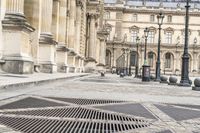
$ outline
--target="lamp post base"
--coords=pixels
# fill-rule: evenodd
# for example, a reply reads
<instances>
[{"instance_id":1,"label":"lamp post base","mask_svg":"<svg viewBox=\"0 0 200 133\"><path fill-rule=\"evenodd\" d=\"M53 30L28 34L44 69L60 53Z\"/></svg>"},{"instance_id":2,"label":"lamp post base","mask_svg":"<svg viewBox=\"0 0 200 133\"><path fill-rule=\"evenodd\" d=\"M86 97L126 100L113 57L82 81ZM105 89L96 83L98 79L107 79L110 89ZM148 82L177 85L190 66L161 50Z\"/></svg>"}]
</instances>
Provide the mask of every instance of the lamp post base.
<instances>
[{"instance_id":1,"label":"lamp post base","mask_svg":"<svg viewBox=\"0 0 200 133\"><path fill-rule=\"evenodd\" d=\"M149 82L150 80L150 66L146 65L143 65L142 68L143 68L142 71L142 81Z\"/></svg>"},{"instance_id":2,"label":"lamp post base","mask_svg":"<svg viewBox=\"0 0 200 133\"><path fill-rule=\"evenodd\" d=\"M178 86L187 87L191 87L191 84L190 83L182 82L178 84Z\"/></svg>"}]
</instances>

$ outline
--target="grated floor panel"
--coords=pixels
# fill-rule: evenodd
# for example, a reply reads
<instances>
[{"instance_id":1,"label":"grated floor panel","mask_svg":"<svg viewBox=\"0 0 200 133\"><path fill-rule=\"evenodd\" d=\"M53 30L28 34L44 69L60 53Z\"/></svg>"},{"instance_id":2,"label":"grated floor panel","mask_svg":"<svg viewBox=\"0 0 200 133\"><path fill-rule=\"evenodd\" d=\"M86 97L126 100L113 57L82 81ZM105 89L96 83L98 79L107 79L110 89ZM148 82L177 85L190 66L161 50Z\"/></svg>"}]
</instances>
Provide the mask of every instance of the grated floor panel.
<instances>
[{"instance_id":1,"label":"grated floor panel","mask_svg":"<svg viewBox=\"0 0 200 133\"><path fill-rule=\"evenodd\" d=\"M82 121L74 121L58 120L46 119L26 118L20 118L8 117L0 116L0 123L5 125L16 130L20 131L24 133L115 133L123 131L138 129L144 128L148 126L148 125L133 124L119 123L109 123L111 122L104 123L100 122Z\"/></svg>"},{"instance_id":2,"label":"grated floor panel","mask_svg":"<svg viewBox=\"0 0 200 133\"><path fill-rule=\"evenodd\" d=\"M33 108L48 107L63 106L67 106L67 104L62 104L50 101L38 99L37 98L27 97L29 98L24 98L24 99L13 102L2 106L0 106L0 110L3 109L14 109L29 108Z\"/></svg>"},{"instance_id":3,"label":"grated floor panel","mask_svg":"<svg viewBox=\"0 0 200 133\"><path fill-rule=\"evenodd\" d=\"M0 107L0 124L4 125L20 132L27 133L113 133L131 131L135 132L135 131L147 129L151 124L149 120L137 118L133 115L129 115L110 112L102 109L97 109L92 106L89 107L88 105L93 104L101 104L120 103L124 101L101 100L95 99L85 99L63 98L50 98L52 99L67 102L75 103L75 106L67 105L49 101L49 97L45 99L44 97L40 99L38 98L29 97L21 100L16 101ZM13 109L11 110L4 110L6 109ZM45 108L49 106L51 108ZM24 110L18 110L22 108Z\"/></svg>"},{"instance_id":4,"label":"grated floor panel","mask_svg":"<svg viewBox=\"0 0 200 133\"><path fill-rule=\"evenodd\" d=\"M65 98L51 97L46 97L48 98L61 101L66 102L67 102L79 105L88 105L99 104L103 104L116 103L120 103L125 101L121 101L107 100L93 99L86 99L72 98Z\"/></svg>"},{"instance_id":5,"label":"grated floor panel","mask_svg":"<svg viewBox=\"0 0 200 133\"><path fill-rule=\"evenodd\" d=\"M3 113L1 114L9 114L20 115L37 116L54 117L71 118L88 119L104 120L115 121L125 121L140 122L144 122L144 120L137 119L132 117L125 116L117 114L109 113L97 110L84 108L80 107L73 107L69 108L64 108L46 109L35 110L21 111L11 111Z\"/></svg>"},{"instance_id":6,"label":"grated floor panel","mask_svg":"<svg viewBox=\"0 0 200 133\"><path fill-rule=\"evenodd\" d=\"M96 108L100 108L100 109L112 111L121 113L133 115L147 118L152 119L156 119L156 117L151 114L153 113L151 113L144 107L140 104L118 104L116 105L112 105L98 106L94 107Z\"/></svg>"}]
</instances>

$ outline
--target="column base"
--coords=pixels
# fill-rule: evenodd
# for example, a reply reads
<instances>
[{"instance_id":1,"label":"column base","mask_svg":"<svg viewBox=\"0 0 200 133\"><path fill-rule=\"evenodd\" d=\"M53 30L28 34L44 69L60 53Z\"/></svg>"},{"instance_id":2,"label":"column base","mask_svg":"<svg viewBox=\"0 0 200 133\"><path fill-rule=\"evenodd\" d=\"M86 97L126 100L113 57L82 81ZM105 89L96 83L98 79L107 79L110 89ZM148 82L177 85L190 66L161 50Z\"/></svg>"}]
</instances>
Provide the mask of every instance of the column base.
<instances>
[{"instance_id":1,"label":"column base","mask_svg":"<svg viewBox=\"0 0 200 133\"><path fill-rule=\"evenodd\" d=\"M179 83L178 86L187 87L191 87L191 84L187 83Z\"/></svg>"},{"instance_id":2,"label":"column base","mask_svg":"<svg viewBox=\"0 0 200 133\"><path fill-rule=\"evenodd\" d=\"M67 73L68 71L68 66L66 65L57 65L57 72L63 73Z\"/></svg>"},{"instance_id":3,"label":"column base","mask_svg":"<svg viewBox=\"0 0 200 133\"><path fill-rule=\"evenodd\" d=\"M41 64L40 67L40 72L47 73L53 73L57 72L57 66L54 64Z\"/></svg>"},{"instance_id":4,"label":"column base","mask_svg":"<svg viewBox=\"0 0 200 133\"><path fill-rule=\"evenodd\" d=\"M87 63L85 67L85 72L88 73L94 73L96 70L96 62L94 61L91 61L87 62Z\"/></svg>"},{"instance_id":5,"label":"column base","mask_svg":"<svg viewBox=\"0 0 200 133\"><path fill-rule=\"evenodd\" d=\"M32 74L34 71L34 63L31 61L15 60L5 60L5 62L6 63L2 64L2 70L9 73L18 74Z\"/></svg>"},{"instance_id":6,"label":"column base","mask_svg":"<svg viewBox=\"0 0 200 133\"><path fill-rule=\"evenodd\" d=\"M68 72L71 73L75 73L75 67L74 66L70 66L68 69Z\"/></svg>"},{"instance_id":7,"label":"column base","mask_svg":"<svg viewBox=\"0 0 200 133\"><path fill-rule=\"evenodd\" d=\"M98 64L96 67L96 70L99 72L105 72L106 71L105 67L106 66L102 64Z\"/></svg>"}]
</instances>

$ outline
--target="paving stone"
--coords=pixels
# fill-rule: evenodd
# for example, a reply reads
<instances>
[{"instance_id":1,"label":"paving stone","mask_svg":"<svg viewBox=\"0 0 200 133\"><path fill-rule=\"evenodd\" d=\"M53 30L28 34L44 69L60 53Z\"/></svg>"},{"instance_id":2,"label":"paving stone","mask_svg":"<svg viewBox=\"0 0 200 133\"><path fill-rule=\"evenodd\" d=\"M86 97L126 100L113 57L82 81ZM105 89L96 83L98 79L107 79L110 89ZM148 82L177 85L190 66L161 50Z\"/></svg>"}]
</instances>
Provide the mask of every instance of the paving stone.
<instances>
[{"instance_id":1,"label":"paving stone","mask_svg":"<svg viewBox=\"0 0 200 133\"><path fill-rule=\"evenodd\" d=\"M156 132L159 133L174 133L169 130L164 130L166 131Z\"/></svg>"}]
</instances>

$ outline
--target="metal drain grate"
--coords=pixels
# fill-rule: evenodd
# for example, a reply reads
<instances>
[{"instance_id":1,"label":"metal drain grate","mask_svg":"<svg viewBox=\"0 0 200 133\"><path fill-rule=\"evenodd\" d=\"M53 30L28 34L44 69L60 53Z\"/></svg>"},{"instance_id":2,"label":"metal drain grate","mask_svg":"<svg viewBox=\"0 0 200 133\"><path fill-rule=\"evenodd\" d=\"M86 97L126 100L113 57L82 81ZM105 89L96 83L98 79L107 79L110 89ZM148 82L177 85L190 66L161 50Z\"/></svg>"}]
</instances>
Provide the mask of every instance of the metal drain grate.
<instances>
[{"instance_id":1,"label":"metal drain grate","mask_svg":"<svg viewBox=\"0 0 200 133\"><path fill-rule=\"evenodd\" d=\"M80 105L88 105L97 104L101 104L116 103L120 103L125 101L118 101L110 100L106 100L92 99L84 99L70 98L64 98L50 97L46 97L48 98L61 101L72 103Z\"/></svg>"},{"instance_id":2,"label":"metal drain grate","mask_svg":"<svg viewBox=\"0 0 200 133\"><path fill-rule=\"evenodd\" d=\"M70 118L88 119L95 120L93 119L100 120L104 120L117 121L121 121L138 122L144 122L146 121L142 120L131 117L115 114L104 112L97 110L92 109L88 109L81 107L73 107L69 108L64 108L46 109L31 110L25 111L18 111L6 112L2 114L11 114L20 115L37 116L53 117Z\"/></svg>"},{"instance_id":3,"label":"metal drain grate","mask_svg":"<svg viewBox=\"0 0 200 133\"><path fill-rule=\"evenodd\" d=\"M0 123L19 131L20 131L24 133L113 133L125 131L130 130L138 129L147 127L148 125L133 124L117 123L104 123L100 122L82 121L73 121L59 120L45 119L25 118L16 118L12 117L0 116Z\"/></svg>"},{"instance_id":4,"label":"metal drain grate","mask_svg":"<svg viewBox=\"0 0 200 133\"><path fill-rule=\"evenodd\" d=\"M27 97L29 98L24 98L24 99L13 102L2 106L0 106L0 109L14 109L29 108L34 108L43 107L47 107L62 106L66 106L68 105L58 103L45 100L37 99L38 98Z\"/></svg>"}]
</instances>

